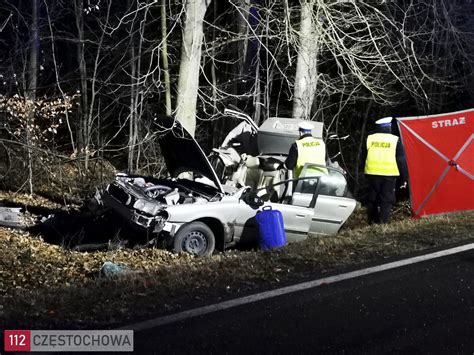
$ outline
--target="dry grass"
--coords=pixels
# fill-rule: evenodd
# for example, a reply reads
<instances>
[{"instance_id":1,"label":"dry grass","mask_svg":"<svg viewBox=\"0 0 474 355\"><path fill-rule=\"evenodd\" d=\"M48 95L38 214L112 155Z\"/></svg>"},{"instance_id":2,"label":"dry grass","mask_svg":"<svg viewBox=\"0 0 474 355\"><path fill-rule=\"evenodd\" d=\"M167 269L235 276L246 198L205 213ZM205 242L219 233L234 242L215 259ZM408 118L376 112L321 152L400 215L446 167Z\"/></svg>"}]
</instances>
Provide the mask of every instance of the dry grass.
<instances>
[{"instance_id":1,"label":"dry grass","mask_svg":"<svg viewBox=\"0 0 474 355\"><path fill-rule=\"evenodd\" d=\"M92 158L89 162L88 169L85 169L84 163L81 159L71 158L58 161L57 157L53 157L46 155L35 157L33 164L33 188L35 193L48 197L63 204L72 202L77 203L81 203L81 199L93 195L97 187L113 180L117 171L111 163L98 158ZM28 173L24 166L24 158L22 155L14 154L11 168L6 176L0 173L0 187L5 190L18 191L23 192L28 191ZM15 198L23 200L29 195L15 193ZM0 172L3 172L6 168L0 163Z\"/></svg>"},{"instance_id":2,"label":"dry grass","mask_svg":"<svg viewBox=\"0 0 474 355\"><path fill-rule=\"evenodd\" d=\"M0 251L3 255L0 276L0 285L2 304L0 319L10 326L45 328L82 328L107 327L148 316L176 311L183 308L202 304L209 300L227 298L249 293L261 288L272 287L299 278L316 277L339 270L373 262L381 262L389 258L468 240L473 237L474 211L413 220L407 217L408 209L402 205L395 214L394 221L388 225L366 226L364 210L358 210L341 233L335 236L313 239L272 251L231 251L215 255L207 259L199 259L184 255L175 255L166 251L153 249L137 250L124 249L104 252L82 253L65 250L58 246L50 245L29 234L0 228ZM99 269L105 260L130 266L135 272L116 279L106 279L99 277Z\"/></svg>"},{"instance_id":3,"label":"dry grass","mask_svg":"<svg viewBox=\"0 0 474 355\"><path fill-rule=\"evenodd\" d=\"M25 207L38 207L47 208L53 210L60 210L62 209L67 210L73 208L77 208L77 205L65 204L61 204L52 201L44 197L35 194L31 195L8 191L0 191L0 202L7 204L11 203L17 205Z\"/></svg>"}]
</instances>

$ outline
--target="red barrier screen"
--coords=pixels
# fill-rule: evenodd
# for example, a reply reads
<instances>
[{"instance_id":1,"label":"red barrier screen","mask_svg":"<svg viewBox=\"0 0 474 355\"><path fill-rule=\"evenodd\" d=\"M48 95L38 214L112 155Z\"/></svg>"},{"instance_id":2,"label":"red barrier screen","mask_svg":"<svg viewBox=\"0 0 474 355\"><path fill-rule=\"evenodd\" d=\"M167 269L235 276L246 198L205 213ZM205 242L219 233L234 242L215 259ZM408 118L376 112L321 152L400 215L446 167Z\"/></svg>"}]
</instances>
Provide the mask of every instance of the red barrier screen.
<instances>
[{"instance_id":1,"label":"red barrier screen","mask_svg":"<svg viewBox=\"0 0 474 355\"><path fill-rule=\"evenodd\" d=\"M453 211L468 210L474 209L474 109L463 111L430 116L398 118L398 125L406 156L409 174L412 212L416 217Z\"/></svg>"}]
</instances>

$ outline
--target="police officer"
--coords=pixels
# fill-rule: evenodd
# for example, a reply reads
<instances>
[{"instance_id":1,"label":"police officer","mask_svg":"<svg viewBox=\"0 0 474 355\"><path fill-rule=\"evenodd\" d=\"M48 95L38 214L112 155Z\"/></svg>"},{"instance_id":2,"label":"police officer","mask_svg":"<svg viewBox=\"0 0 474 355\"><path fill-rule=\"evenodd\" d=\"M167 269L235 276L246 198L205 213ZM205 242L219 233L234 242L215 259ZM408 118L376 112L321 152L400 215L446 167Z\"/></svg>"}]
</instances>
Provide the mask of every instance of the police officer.
<instances>
[{"instance_id":1,"label":"police officer","mask_svg":"<svg viewBox=\"0 0 474 355\"><path fill-rule=\"evenodd\" d=\"M403 183L401 187L406 187L406 175L407 177L403 148L398 137L392 134L391 127L392 117L386 117L376 121L377 127L377 132L368 136L367 141L367 156L365 164L365 173L368 180L368 216L369 224L376 223L388 223L393 203L395 202L395 189L397 179L400 175Z\"/></svg>"},{"instance_id":2,"label":"police officer","mask_svg":"<svg viewBox=\"0 0 474 355\"><path fill-rule=\"evenodd\" d=\"M313 125L309 122L303 122L299 124L299 132L300 136L299 139L294 142L290 148L287 158L284 164L287 169L293 170L295 179L299 177L303 168L306 163L311 163L315 164L326 165L326 146L322 139L319 139L312 136ZM327 169L321 168L311 170L311 176L327 174Z\"/></svg>"}]
</instances>

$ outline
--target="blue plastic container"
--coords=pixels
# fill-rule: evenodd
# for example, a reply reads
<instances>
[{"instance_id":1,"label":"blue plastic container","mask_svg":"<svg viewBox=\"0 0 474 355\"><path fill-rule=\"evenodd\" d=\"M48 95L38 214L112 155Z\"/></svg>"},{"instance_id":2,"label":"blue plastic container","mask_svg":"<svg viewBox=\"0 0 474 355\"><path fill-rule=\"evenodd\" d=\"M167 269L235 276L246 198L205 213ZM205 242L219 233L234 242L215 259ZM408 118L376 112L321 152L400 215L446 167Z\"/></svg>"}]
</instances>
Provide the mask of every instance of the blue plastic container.
<instances>
[{"instance_id":1,"label":"blue plastic container","mask_svg":"<svg viewBox=\"0 0 474 355\"><path fill-rule=\"evenodd\" d=\"M281 247L287 244L282 213L277 210L272 210L271 206L266 206L256 214L256 220L259 227L259 231L260 237L259 242L261 250L266 250Z\"/></svg>"}]
</instances>

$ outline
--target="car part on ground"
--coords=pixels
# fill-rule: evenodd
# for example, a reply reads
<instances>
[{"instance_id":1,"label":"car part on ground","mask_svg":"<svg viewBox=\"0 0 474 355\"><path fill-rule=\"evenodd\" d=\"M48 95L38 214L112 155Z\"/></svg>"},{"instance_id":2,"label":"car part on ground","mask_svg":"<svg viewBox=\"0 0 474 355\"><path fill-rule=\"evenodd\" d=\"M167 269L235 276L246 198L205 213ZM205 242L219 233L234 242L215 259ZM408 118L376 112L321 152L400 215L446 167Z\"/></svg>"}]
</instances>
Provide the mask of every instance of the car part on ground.
<instances>
[{"instance_id":1,"label":"car part on ground","mask_svg":"<svg viewBox=\"0 0 474 355\"><path fill-rule=\"evenodd\" d=\"M0 206L0 226L22 229L26 229L30 227L36 225L38 217L32 214L27 212L21 207L10 207Z\"/></svg>"}]
</instances>

